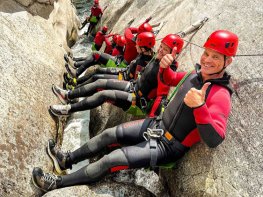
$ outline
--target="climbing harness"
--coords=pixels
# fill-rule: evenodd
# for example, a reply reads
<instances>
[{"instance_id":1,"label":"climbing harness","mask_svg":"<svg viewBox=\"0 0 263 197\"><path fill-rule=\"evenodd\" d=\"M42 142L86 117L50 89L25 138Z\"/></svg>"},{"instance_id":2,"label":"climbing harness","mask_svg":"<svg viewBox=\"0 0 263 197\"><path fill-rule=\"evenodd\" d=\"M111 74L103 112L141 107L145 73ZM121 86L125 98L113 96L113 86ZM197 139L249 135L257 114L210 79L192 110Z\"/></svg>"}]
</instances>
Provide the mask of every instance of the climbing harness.
<instances>
[{"instance_id":1,"label":"climbing harness","mask_svg":"<svg viewBox=\"0 0 263 197\"><path fill-rule=\"evenodd\" d=\"M158 151L157 153L158 140L160 140L164 133L164 130L162 129L155 129L147 128L147 131L143 133L143 137L144 137L146 141L149 141L150 151L150 158L151 156L150 162L150 166L151 168L155 168L157 163L157 157Z\"/></svg>"}]
</instances>

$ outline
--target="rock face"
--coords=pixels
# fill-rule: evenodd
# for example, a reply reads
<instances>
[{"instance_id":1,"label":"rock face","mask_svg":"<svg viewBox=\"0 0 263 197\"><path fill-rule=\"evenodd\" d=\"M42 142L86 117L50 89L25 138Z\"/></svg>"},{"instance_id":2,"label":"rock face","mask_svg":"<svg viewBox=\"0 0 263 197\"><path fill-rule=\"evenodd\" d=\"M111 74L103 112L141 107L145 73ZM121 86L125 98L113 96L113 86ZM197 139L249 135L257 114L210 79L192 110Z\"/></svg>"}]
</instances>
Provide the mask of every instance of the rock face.
<instances>
[{"instance_id":1,"label":"rock face","mask_svg":"<svg viewBox=\"0 0 263 197\"><path fill-rule=\"evenodd\" d=\"M51 170L51 163L46 155L44 147L49 138L55 138L56 130L54 122L48 113L48 105L58 102L51 90L52 83L57 84L61 81L64 65L63 54L68 50L62 47L64 42L71 37L71 33L68 34L68 28L59 29L59 26L54 25L54 19L57 23L63 24L67 27L71 27L70 32L74 32L77 24L73 24L78 19L73 17L74 10L69 1L56 1L55 6L55 11L67 8L69 13L72 13L70 21L65 18L61 21L55 15L60 13L53 13L49 7L53 9L54 5L47 5L47 13L51 13L53 17L48 20L39 13L35 11L34 16L26 11L34 5L37 11L37 2L46 7L45 1L7 1L3 0L0 3L0 59L1 81L0 112L1 116L0 121L1 134L0 143L0 196L31 196L39 193L32 187L31 180L31 173L34 166L40 166L49 171ZM67 31L63 35L70 35L62 37L57 32L62 32ZM39 7L40 11L44 7Z\"/></svg>"},{"instance_id":2,"label":"rock face","mask_svg":"<svg viewBox=\"0 0 263 197\"><path fill-rule=\"evenodd\" d=\"M12 0L2 0L1 3L1 11L6 12L10 12L12 13L18 11L26 10L33 15L38 15L46 19L48 19L50 13L52 12L53 8L54 0Z\"/></svg>"},{"instance_id":3,"label":"rock face","mask_svg":"<svg viewBox=\"0 0 263 197\"><path fill-rule=\"evenodd\" d=\"M237 90L239 98L235 93L232 98L232 111L228 126L226 139L217 149L210 149L204 144L200 144L196 146L179 162L175 170L163 171L161 173L169 188L171 196L263 196L263 191L262 187L263 177L262 168L263 152L261 140L263 136L262 131L263 127L262 120L263 85L262 56L244 56L236 57L235 60L227 70L232 76L233 82ZM114 0L110 1L103 1L108 7L104 14L102 23L108 25L115 32L122 33L125 26L132 18L136 19L131 26L137 26L150 16L154 16L150 23L153 24L167 20L166 24L156 38L160 41L166 34L179 32L197 20L202 19L205 15L211 19L195 35L186 37L186 40L201 46L212 32L218 29L227 29L234 32L239 36L240 42L238 54L262 54L262 33L263 29L262 24L263 17L262 12L262 7L259 0L253 2L228 0L200 1L192 1L188 0L180 1L160 1L134 0L120 1ZM194 45L188 44L179 58L180 70L188 70L193 69L193 65L198 62L203 49Z\"/></svg>"}]
</instances>

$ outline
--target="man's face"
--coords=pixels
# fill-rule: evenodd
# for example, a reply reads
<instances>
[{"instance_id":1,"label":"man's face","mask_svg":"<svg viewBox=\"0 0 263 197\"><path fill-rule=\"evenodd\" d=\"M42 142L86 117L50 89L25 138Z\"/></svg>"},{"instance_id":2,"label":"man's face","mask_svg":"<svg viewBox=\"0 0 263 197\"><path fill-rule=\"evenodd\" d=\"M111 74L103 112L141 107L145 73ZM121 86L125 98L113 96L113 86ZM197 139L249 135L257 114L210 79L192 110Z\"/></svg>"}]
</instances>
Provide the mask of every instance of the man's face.
<instances>
[{"instance_id":1,"label":"man's face","mask_svg":"<svg viewBox=\"0 0 263 197\"><path fill-rule=\"evenodd\" d=\"M161 43L159 48L157 52L156 59L157 59L161 60L164 55L169 54L171 53L171 49L166 45L162 43Z\"/></svg>"},{"instance_id":2,"label":"man's face","mask_svg":"<svg viewBox=\"0 0 263 197\"><path fill-rule=\"evenodd\" d=\"M224 55L215 51L211 49L208 49L206 48L201 57L200 61L201 67L201 71L202 75L208 75L216 73L222 70L224 65L224 60ZM225 65L226 67L228 64Z\"/></svg>"}]
</instances>

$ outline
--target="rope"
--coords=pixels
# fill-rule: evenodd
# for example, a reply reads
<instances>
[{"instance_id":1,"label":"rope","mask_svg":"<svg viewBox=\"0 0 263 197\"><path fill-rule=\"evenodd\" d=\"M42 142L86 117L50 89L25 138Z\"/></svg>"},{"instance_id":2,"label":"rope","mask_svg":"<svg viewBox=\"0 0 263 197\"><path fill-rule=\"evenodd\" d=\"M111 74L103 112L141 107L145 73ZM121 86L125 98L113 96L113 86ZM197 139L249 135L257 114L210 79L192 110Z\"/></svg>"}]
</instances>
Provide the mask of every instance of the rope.
<instances>
[{"instance_id":1,"label":"rope","mask_svg":"<svg viewBox=\"0 0 263 197\"><path fill-rule=\"evenodd\" d=\"M236 55L236 57L241 57L254 56L263 56L263 54L242 54L240 55Z\"/></svg>"}]
</instances>

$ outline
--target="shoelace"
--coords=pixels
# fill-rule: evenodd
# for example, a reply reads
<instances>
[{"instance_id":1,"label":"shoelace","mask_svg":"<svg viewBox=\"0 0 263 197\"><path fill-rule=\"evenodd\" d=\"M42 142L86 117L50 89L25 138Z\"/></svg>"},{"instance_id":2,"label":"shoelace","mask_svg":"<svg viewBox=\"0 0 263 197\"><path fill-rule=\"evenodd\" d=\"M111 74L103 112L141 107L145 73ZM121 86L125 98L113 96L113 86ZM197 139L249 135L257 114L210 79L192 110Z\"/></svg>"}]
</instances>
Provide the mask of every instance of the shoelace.
<instances>
[{"instance_id":1,"label":"shoelace","mask_svg":"<svg viewBox=\"0 0 263 197\"><path fill-rule=\"evenodd\" d=\"M56 180L59 178L57 176L49 173L44 173L44 177L43 175L41 178L44 182L45 184L46 182L51 184L49 186L48 189L49 190L54 184L56 187Z\"/></svg>"}]
</instances>

